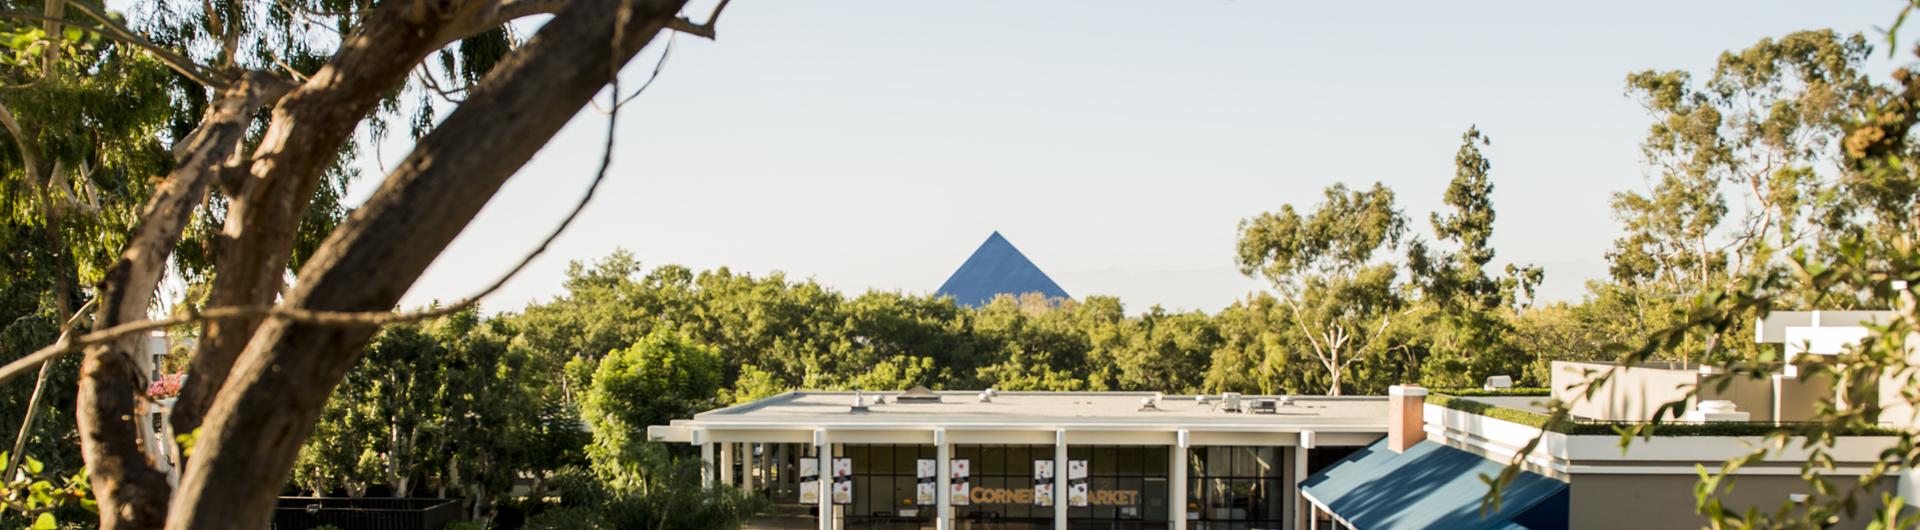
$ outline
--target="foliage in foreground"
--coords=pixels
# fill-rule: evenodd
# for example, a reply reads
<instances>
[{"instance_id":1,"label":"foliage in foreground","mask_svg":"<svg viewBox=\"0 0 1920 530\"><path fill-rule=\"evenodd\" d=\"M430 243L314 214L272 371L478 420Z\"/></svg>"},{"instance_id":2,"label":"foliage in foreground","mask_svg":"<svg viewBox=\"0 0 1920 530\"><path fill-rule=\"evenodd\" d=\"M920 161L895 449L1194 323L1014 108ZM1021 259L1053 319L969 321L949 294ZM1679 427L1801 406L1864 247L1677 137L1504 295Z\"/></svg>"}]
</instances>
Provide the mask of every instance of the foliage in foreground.
<instances>
[{"instance_id":1,"label":"foliage in foreground","mask_svg":"<svg viewBox=\"0 0 1920 530\"><path fill-rule=\"evenodd\" d=\"M557 473L552 483L559 503L542 507L540 512L528 519L524 528L534 530L716 530L739 528L747 519L767 508L765 499L746 495L731 487L702 487L698 459L676 459L661 444L648 444L649 448L638 452L639 460L624 462L631 469L644 469L648 472L635 475L610 475L572 468Z\"/></svg>"},{"instance_id":2,"label":"foliage in foreground","mask_svg":"<svg viewBox=\"0 0 1920 530\"><path fill-rule=\"evenodd\" d=\"M1909 424L1920 397L1920 369L1909 356L1920 322L1920 169L1912 132L1920 117L1920 77L1903 68L1895 72L1889 85L1873 84L1856 68L1871 50L1862 38L1808 30L1723 55L1706 89L1695 89L1686 72L1643 72L1628 79L1663 119L1654 126L1646 146L1661 172L1651 195L1622 195L1631 230L1613 255L1618 279L1666 286L1681 294L1656 330L1617 355L1617 365L1570 389L1590 397L1627 366L1660 358L1702 359L1728 368L1702 379L1701 387L1778 374L1790 361L1802 377L1830 379L1841 394L1819 398L1812 422L1767 427L1753 452L1701 473L1694 497L1705 522L1715 528L1819 528L1854 520L1876 529L1911 528L1920 522L1884 484L1892 477L1920 468L1920 436L1908 429L1887 430L1881 421ZM1757 320L1770 311L1801 308L1892 309L1893 318L1871 327L1870 336L1840 355L1783 359L1780 347L1742 344ZM1808 452L1799 469L1810 497L1777 505L1734 506L1725 502L1740 470L1789 448ZM1727 185L1747 185L1758 202L1735 234L1731 252L1686 242L1704 240L1727 212L1718 190ZM1885 434L1894 440L1863 473L1839 471L1832 452L1839 436ZM1654 433L1666 434L1700 390L1691 387L1683 398L1657 408L1654 424L1615 426L1624 446ZM1558 425L1570 418L1564 405L1556 402L1544 425ZM1497 489L1518 473L1519 460L1493 481Z\"/></svg>"}]
</instances>

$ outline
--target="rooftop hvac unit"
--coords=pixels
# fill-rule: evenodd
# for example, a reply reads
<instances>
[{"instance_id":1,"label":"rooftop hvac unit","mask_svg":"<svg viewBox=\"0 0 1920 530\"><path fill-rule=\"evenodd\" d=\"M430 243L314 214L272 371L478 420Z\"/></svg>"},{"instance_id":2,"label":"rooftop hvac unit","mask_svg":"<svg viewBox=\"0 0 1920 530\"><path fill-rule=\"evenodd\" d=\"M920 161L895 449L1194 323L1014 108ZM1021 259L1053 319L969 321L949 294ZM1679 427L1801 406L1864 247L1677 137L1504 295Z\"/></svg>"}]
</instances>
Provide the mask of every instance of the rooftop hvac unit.
<instances>
[{"instance_id":1,"label":"rooftop hvac unit","mask_svg":"<svg viewBox=\"0 0 1920 530\"><path fill-rule=\"evenodd\" d=\"M941 399L940 395L935 393L923 386L916 386L896 396L895 402L903 404L916 403L940 403Z\"/></svg>"},{"instance_id":2,"label":"rooftop hvac unit","mask_svg":"<svg viewBox=\"0 0 1920 530\"><path fill-rule=\"evenodd\" d=\"M1242 412L1242 394L1237 392L1227 392L1222 394L1223 409L1228 412Z\"/></svg>"},{"instance_id":3,"label":"rooftop hvac unit","mask_svg":"<svg viewBox=\"0 0 1920 530\"><path fill-rule=\"evenodd\" d=\"M1251 412L1258 414L1277 414L1277 404L1275 400L1271 399L1257 399L1252 402Z\"/></svg>"}]
</instances>

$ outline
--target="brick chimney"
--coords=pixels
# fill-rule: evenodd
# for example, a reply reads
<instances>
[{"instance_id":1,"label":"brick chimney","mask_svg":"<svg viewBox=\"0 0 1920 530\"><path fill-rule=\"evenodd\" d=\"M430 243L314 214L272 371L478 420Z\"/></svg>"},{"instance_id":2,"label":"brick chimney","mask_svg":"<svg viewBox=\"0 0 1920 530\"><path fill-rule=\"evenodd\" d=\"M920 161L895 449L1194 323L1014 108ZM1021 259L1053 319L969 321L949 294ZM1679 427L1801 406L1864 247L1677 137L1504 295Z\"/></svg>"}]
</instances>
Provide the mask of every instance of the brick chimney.
<instances>
[{"instance_id":1,"label":"brick chimney","mask_svg":"<svg viewBox=\"0 0 1920 530\"><path fill-rule=\"evenodd\" d=\"M1394 385L1389 388L1388 435L1388 447L1397 453L1403 453L1409 448L1425 440L1424 423L1424 401L1428 391L1424 388L1416 385Z\"/></svg>"}]
</instances>

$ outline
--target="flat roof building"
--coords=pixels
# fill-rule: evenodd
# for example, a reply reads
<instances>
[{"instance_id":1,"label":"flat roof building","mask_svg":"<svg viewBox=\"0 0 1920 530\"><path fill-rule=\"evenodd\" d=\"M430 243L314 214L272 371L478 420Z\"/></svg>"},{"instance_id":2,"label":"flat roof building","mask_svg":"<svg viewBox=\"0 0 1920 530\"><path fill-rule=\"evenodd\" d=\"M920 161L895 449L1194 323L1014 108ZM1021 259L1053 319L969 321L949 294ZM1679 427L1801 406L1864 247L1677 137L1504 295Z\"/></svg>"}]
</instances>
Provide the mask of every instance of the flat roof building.
<instances>
[{"instance_id":1,"label":"flat roof building","mask_svg":"<svg viewBox=\"0 0 1920 530\"><path fill-rule=\"evenodd\" d=\"M1266 396L1166 396L1149 392L934 392L918 388L903 392L795 392L708 412L649 429L650 440L699 445L712 481L739 487L773 501L774 513L748 526L761 528L1018 529L1064 528L1166 530L1307 529L1298 485L1302 478L1382 438L1387 431L1388 400L1380 397ZM1065 502L1056 502L1053 493L1063 491Z\"/></svg>"},{"instance_id":2,"label":"flat roof building","mask_svg":"<svg viewBox=\"0 0 1920 530\"><path fill-rule=\"evenodd\" d=\"M1790 373L1704 385L1718 369L1664 364L1625 367L1591 396L1575 394L1581 383L1611 364L1555 362L1551 395L1433 395L1418 386L1394 386L1387 396L1361 397L1207 395L1170 396L1149 392L938 392L917 388L901 392L792 392L648 428L649 440L698 445L709 482L735 486L773 502L773 513L750 523L748 528L932 530L1213 530L1424 529L1547 530L1633 528L1697 528L1707 523L1693 497L1700 470L1749 456L1775 428L1807 420L1812 405L1837 401L1832 384ZM1801 475L1810 453L1802 438L1749 460L1714 496L1728 510L1771 510L1814 494ZM1758 340L1798 355L1830 355L1850 349L1879 314L1868 312L1775 313L1762 320ZM1897 438L1872 430L1838 436L1822 452L1834 466L1820 473L1838 481L1862 481ZM1869 499L1896 493L1911 506L1920 498L1920 473L1905 471L1865 483ZM1915 409L1884 386L1881 420L1886 429L1914 429ZM1498 510L1483 502L1490 490L1480 477L1499 475L1515 462L1520 473L1501 494ZM1672 424L1623 448L1615 426L1657 420ZM1549 423L1544 402L1555 397L1570 406L1571 422ZM1835 528L1865 528L1870 516L1865 511L1832 521ZM1654 418L1660 403L1685 401L1680 418Z\"/></svg>"}]
</instances>

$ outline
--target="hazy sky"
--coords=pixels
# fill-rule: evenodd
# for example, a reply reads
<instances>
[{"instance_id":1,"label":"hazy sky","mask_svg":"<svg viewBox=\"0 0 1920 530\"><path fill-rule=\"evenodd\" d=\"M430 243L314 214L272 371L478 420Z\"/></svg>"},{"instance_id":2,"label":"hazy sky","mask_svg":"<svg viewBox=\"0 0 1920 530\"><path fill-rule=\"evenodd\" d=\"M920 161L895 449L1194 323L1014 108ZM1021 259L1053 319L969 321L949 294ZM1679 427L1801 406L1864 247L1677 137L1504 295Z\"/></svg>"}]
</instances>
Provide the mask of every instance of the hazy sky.
<instances>
[{"instance_id":1,"label":"hazy sky","mask_svg":"<svg viewBox=\"0 0 1920 530\"><path fill-rule=\"evenodd\" d=\"M1718 53L1798 29L1827 27L1877 38L1899 9L1898 2L1464 2L737 0L722 19L718 41L679 36L659 81L623 113L612 175L581 220L552 250L486 304L494 312L559 295L565 264L628 248L649 266L670 264L812 278L843 291L931 292L993 231L998 229L1073 295L1116 294L1134 311L1152 306L1216 311L1262 286L1232 267L1237 221L1287 204L1312 205L1327 184L1386 182L1422 233L1449 178L1461 131L1476 124L1491 137L1499 259L1543 265L1549 299L1578 299L1587 280L1605 275L1603 255L1617 231L1606 202L1612 192L1645 186L1637 148L1650 119L1622 90L1627 72L1648 68L1708 71ZM599 158L606 117L588 108L514 178L406 296L407 305L462 298L493 280L539 240L581 194ZM628 67L625 83L636 87L653 68L654 49ZM358 202L379 183L379 167L371 159L353 194ZM396 140L381 148L389 165L408 149ZM1881 48L1873 72L1880 77L1891 68Z\"/></svg>"}]
</instances>

